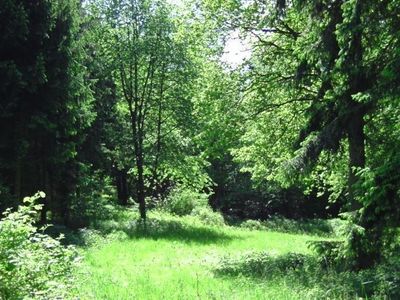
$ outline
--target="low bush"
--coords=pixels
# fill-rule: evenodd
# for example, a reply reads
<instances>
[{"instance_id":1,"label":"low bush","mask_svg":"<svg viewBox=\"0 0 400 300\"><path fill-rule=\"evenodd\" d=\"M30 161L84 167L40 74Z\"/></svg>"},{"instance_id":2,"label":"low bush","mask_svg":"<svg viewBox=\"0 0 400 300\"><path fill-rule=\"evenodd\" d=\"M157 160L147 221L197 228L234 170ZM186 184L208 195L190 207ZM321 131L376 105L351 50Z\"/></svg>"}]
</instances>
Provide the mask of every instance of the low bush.
<instances>
[{"instance_id":1,"label":"low bush","mask_svg":"<svg viewBox=\"0 0 400 300\"><path fill-rule=\"evenodd\" d=\"M381 295L383 299L385 295L386 296L390 296L386 298L393 299L400 299L400 257L399 256L395 257L392 257L377 267L374 273L374 279L376 288L375 289L375 294Z\"/></svg>"},{"instance_id":2,"label":"low bush","mask_svg":"<svg viewBox=\"0 0 400 300\"><path fill-rule=\"evenodd\" d=\"M198 192L186 187L182 186L178 186L171 191L168 196L162 204L162 208L171 213L179 216L190 215L195 208L202 207L206 207L208 204L208 194Z\"/></svg>"},{"instance_id":3,"label":"low bush","mask_svg":"<svg viewBox=\"0 0 400 300\"><path fill-rule=\"evenodd\" d=\"M398 257L386 261L375 268L356 272L346 271L342 271L336 268L332 268L324 263L315 256L293 253L289 253L277 256L266 252L260 252L254 251L243 253L235 257L229 256L222 257L214 267L215 274L222 276L239 276L254 277L270 281L274 280L278 277L286 279L287 284L291 285L298 290L299 295L303 295L305 299L356 299L360 298L377 299L400 299L400 266Z\"/></svg>"},{"instance_id":4,"label":"low bush","mask_svg":"<svg viewBox=\"0 0 400 300\"><path fill-rule=\"evenodd\" d=\"M41 232L34 225L42 206L35 203L38 198L46 196L42 193L39 193L34 196L25 198L24 201L25 205L18 207L17 211L13 212L9 209L5 211L4 217L0 222L0 299L64 299L70 297L71 287L73 280L73 270L78 260L75 249L71 246L65 247L60 243L61 237L55 239Z\"/></svg>"},{"instance_id":5,"label":"low bush","mask_svg":"<svg viewBox=\"0 0 400 300\"><path fill-rule=\"evenodd\" d=\"M82 246L88 246L86 247L99 245L104 243L105 239L104 235L99 231L94 229L90 229L84 228L85 229L81 229L76 233L74 235L78 244Z\"/></svg>"},{"instance_id":6,"label":"low bush","mask_svg":"<svg viewBox=\"0 0 400 300\"><path fill-rule=\"evenodd\" d=\"M205 225L216 226L224 226L225 224L224 218L223 218L222 214L218 212L214 212L211 207L207 206L203 207L196 207L192 210L191 215L197 218L201 223Z\"/></svg>"},{"instance_id":7,"label":"low bush","mask_svg":"<svg viewBox=\"0 0 400 300\"><path fill-rule=\"evenodd\" d=\"M323 268L334 268L337 270L345 270L350 268L347 265L346 261L343 256L342 250L344 242L342 241L328 241L324 240L320 241L318 240L316 241L308 241L308 247L318 254L318 260L320 264Z\"/></svg>"},{"instance_id":8,"label":"low bush","mask_svg":"<svg viewBox=\"0 0 400 300\"><path fill-rule=\"evenodd\" d=\"M251 220L247 220L241 223L240 226L242 228L252 230L266 230L267 228L261 221L257 220L253 220L249 219Z\"/></svg>"}]
</instances>

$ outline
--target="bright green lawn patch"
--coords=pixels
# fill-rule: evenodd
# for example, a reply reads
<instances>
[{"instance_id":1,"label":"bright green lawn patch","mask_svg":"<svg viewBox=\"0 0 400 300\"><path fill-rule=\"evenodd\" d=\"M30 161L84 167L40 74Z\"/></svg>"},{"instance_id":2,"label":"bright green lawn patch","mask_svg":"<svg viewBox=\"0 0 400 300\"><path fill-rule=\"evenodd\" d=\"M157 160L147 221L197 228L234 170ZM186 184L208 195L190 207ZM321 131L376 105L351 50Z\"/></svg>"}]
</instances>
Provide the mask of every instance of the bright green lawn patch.
<instances>
[{"instance_id":1,"label":"bright green lawn patch","mask_svg":"<svg viewBox=\"0 0 400 300\"><path fill-rule=\"evenodd\" d=\"M282 276L270 279L267 281L255 278L218 276L213 272L213 268L222 256L233 255L247 251L266 251L277 254L282 254L290 252L311 253L307 246L307 241L321 238L305 235L297 235L273 232L240 230L229 227L216 228L203 226L199 224L193 225L188 224L187 229L178 231L181 235L168 234L137 238L133 237L120 241L112 241L100 246L88 248L84 252L84 260L79 295L81 299L260 299L303 299L307 297L307 291L302 287L294 288L291 278ZM207 240L207 234L212 237ZM303 292L298 294L302 288Z\"/></svg>"}]
</instances>

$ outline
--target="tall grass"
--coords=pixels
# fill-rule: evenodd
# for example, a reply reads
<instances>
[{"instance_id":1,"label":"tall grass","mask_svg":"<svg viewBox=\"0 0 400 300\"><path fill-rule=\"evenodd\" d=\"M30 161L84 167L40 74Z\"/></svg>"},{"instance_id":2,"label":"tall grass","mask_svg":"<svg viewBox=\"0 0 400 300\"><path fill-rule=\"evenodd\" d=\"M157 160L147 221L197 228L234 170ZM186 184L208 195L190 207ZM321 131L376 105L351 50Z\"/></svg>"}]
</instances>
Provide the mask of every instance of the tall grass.
<instances>
[{"instance_id":1,"label":"tall grass","mask_svg":"<svg viewBox=\"0 0 400 300\"><path fill-rule=\"evenodd\" d=\"M146 231L138 224L123 218L118 222L107 222L99 224L101 231L110 233L107 237L102 237L95 233L86 232L95 242L81 250L84 257L83 269L79 272L80 282L78 298L83 299L244 299L357 299L361 296L376 294L371 299L386 299L388 287L383 284L380 291L369 291L369 279L376 280L373 274L338 273L333 270L320 268L314 255L307 245L309 241L321 240L321 236L303 233L297 234L230 227L205 225L193 216L177 217L160 213L151 213Z\"/></svg>"},{"instance_id":2,"label":"tall grass","mask_svg":"<svg viewBox=\"0 0 400 300\"><path fill-rule=\"evenodd\" d=\"M121 239L109 240L102 240L96 245L83 250L84 260L84 269L80 273L80 299L265 299L265 297L276 299L283 298L300 299L284 279L275 280L268 283L244 277L234 278L225 278L217 276L213 271L221 256L248 250L268 250L278 253L286 253L291 251L295 248L302 253L310 253L305 242L316 237L304 235L295 235L283 233L239 230L229 227L215 227L202 225L192 217L180 218L168 216L153 215L150 219L147 233L135 230L128 223L118 228L115 223L113 230L125 231L125 237Z\"/></svg>"}]
</instances>

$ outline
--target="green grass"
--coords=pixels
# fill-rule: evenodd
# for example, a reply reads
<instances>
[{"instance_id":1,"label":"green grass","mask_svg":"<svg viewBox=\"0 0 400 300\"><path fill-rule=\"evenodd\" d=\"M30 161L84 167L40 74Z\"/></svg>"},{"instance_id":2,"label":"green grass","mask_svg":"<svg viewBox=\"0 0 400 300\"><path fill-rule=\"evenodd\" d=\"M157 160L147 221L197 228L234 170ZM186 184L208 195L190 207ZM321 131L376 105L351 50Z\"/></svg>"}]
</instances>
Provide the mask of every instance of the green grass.
<instances>
[{"instance_id":1,"label":"green grass","mask_svg":"<svg viewBox=\"0 0 400 300\"><path fill-rule=\"evenodd\" d=\"M150 230L147 236L142 233L129 233L125 239L109 241L83 250L83 264L79 274L79 299L267 299L305 299L310 290L305 288L298 282L294 282L291 276L275 276L268 279L252 278L241 276L217 276L213 269L221 257L240 254L246 251L267 251L273 254L281 254L292 252L311 254L307 246L307 241L319 239L319 237L302 234L294 234L263 231L252 231L230 227L221 227L217 228L203 225L190 218L181 219L171 218L164 220L169 225L158 230ZM184 225L179 227L180 222Z\"/></svg>"}]
</instances>

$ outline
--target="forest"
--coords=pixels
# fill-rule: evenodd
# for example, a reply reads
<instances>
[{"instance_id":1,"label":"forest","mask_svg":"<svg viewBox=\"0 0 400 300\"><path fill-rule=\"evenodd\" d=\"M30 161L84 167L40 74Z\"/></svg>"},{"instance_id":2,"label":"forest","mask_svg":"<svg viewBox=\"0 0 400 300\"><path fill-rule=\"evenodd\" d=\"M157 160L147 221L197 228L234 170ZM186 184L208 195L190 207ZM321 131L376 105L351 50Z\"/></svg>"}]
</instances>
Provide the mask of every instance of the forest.
<instances>
[{"instance_id":1,"label":"forest","mask_svg":"<svg viewBox=\"0 0 400 300\"><path fill-rule=\"evenodd\" d=\"M400 0L0 0L0 299L370 299L400 299Z\"/></svg>"}]
</instances>

